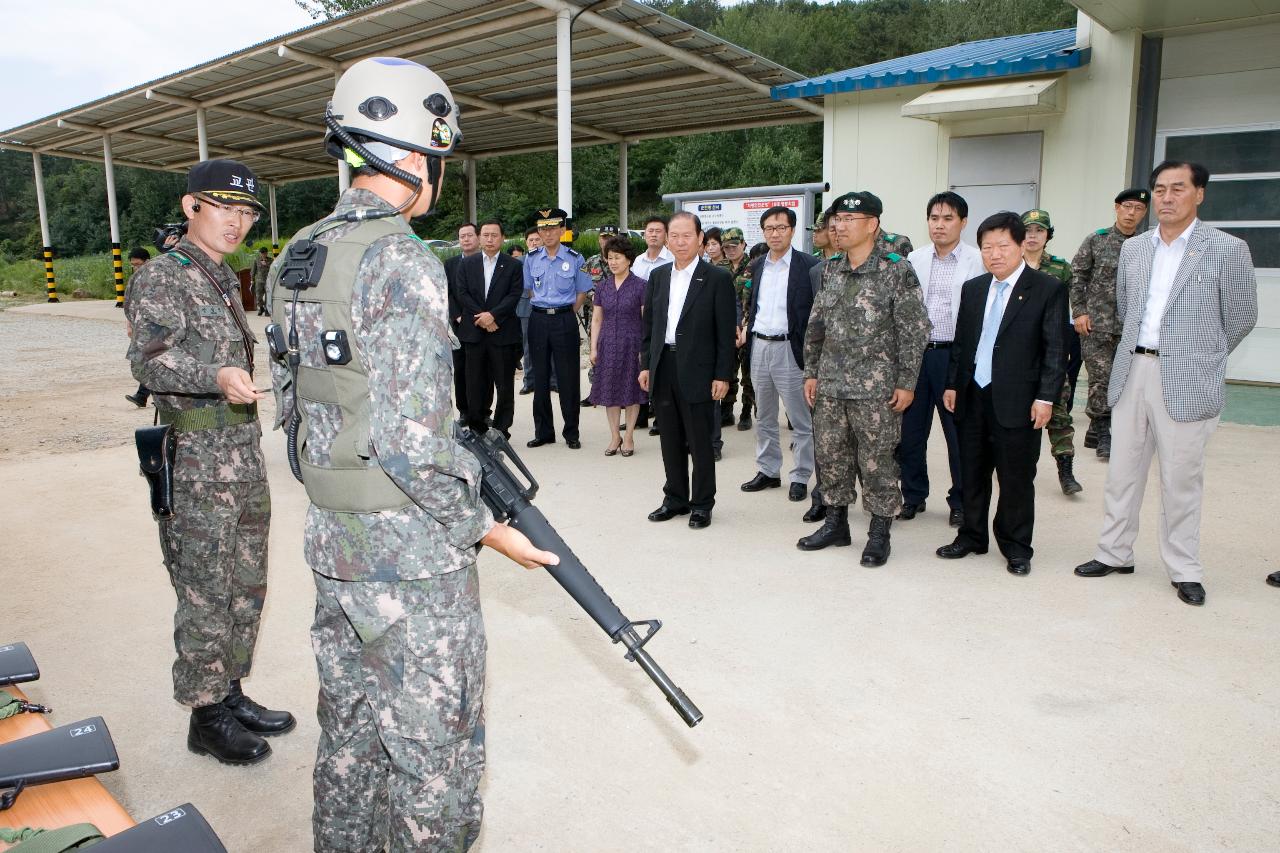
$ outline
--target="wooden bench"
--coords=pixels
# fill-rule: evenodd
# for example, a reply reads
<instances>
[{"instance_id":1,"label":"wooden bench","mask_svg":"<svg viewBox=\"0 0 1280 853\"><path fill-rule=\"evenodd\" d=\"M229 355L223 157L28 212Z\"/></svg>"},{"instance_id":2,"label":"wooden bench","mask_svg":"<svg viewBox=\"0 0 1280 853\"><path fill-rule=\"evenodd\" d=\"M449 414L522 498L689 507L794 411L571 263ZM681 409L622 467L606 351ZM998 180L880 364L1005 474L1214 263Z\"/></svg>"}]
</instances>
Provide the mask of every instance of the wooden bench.
<instances>
[{"instance_id":1,"label":"wooden bench","mask_svg":"<svg viewBox=\"0 0 1280 853\"><path fill-rule=\"evenodd\" d=\"M28 827L50 829L77 823L93 823L104 835L112 836L136 824L96 777L88 777L55 783L32 786L23 791L12 808L0 812L0 826L15 828ZM46 716L41 714L25 713L0 721L0 745L52 729ZM23 700L28 697L11 684L3 689ZM0 851L9 849L10 845L0 842Z\"/></svg>"}]
</instances>

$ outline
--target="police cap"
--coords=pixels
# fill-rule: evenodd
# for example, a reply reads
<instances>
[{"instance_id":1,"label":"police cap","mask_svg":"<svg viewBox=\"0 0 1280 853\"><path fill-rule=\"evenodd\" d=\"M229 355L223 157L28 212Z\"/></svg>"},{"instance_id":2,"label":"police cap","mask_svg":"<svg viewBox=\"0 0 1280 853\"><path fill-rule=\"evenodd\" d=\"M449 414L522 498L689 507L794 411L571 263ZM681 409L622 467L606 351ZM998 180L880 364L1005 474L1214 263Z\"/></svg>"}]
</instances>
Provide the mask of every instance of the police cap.
<instances>
[{"instance_id":1,"label":"police cap","mask_svg":"<svg viewBox=\"0 0 1280 853\"><path fill-rule=\"evenodd\" d=\"M541 209L536 212L536 226L540 228L547 227L567 227L568 221L568 215L566 211L560 208L552 208L550 209Z\"/></svg>"},{"instance_id":2,"label":"police cap","mask_svg":"<svg viewBox=\"0 0 1280 853\"><path fill-rule=\"evenodd\" d=\"M261 211L266 209L257 197L258 179L251 169L238 161L226 159L215 159L201 162L192 167L188 174L187 193L204 195L229 203L250 205Z\"/></svg>"}]
</instances>

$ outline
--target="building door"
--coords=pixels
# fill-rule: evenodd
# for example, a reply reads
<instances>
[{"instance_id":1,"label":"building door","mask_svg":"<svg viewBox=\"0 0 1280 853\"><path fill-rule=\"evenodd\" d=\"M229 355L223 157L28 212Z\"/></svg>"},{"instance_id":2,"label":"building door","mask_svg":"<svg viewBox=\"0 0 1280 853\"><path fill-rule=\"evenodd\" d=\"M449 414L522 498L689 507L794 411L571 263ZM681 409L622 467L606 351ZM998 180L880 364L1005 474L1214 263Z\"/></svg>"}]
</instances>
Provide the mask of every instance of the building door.
<instances>
[{"instance_id":1,"label":"building door","mask_svg":"<svg viewBox=\"0 0 1280 853\"><path fill-rule=\"evenodd\" d=\"M949 187L965 199L969 207L968 223L961 238L965 241L976 245L976 232L983 219L995 212L1009 210L1020 213L1038 206L1041 163L1042 134L1038 132L953 138L949 142Z\"/></svg>"}]
</instances>

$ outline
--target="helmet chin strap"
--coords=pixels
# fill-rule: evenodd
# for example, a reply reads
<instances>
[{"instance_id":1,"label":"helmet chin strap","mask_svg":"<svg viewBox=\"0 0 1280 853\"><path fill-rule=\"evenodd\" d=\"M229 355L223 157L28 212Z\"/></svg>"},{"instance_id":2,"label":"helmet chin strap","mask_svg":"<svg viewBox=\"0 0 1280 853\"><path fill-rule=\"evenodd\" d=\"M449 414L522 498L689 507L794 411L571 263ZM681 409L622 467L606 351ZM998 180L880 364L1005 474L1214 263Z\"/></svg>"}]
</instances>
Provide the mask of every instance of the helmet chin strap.
<instances>
[{"instance_id":1,"label":"helmet chin strap","mask_svg":"<svg viewBox=\"0 0 1280 853\"><path fill-rule=\"evenodd\" d=\"M441 158L427 154L427 184L431 194L428 209L420 216L428 216L434 213L440 196L443 171L443 164Z\"/></svg>"}]
</instances>

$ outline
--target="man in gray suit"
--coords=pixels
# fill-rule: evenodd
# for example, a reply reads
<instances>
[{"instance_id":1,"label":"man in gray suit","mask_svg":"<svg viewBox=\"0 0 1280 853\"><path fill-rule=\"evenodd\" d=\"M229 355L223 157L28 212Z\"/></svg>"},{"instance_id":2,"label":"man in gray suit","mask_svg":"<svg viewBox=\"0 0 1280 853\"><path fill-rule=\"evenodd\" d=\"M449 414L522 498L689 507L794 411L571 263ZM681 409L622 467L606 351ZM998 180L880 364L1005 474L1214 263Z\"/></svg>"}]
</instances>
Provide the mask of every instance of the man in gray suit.
<instances>
[{"instance_id":1,"label":"man in gray suit","mask_svg":"<svg viewBox=\"0 0 1280 853\"><path fill-rule=\"evenodd\" d=\"M1141 505L1152 453L1159 455L1162 505L1158 534L1161 557L1181 601L1198 606L1205 601L1199 545L1205 447L1218 422L1225 398L1226 358L1254 327L1258 315L1256 278L1248 247L1243 241L1202 223L1197 215L1210 176L1206 168L1198 163L1164 161L1152 172L1152 199L1159 227L1125 242L1121 252L1117 278L1117 317L1123 328L1110 379L1108 401L1112 408L1112 455L1106 483L1103 527L1094 558L1074 569L1083 578L1132 573Z\"/></svg>"}]
</instances>

